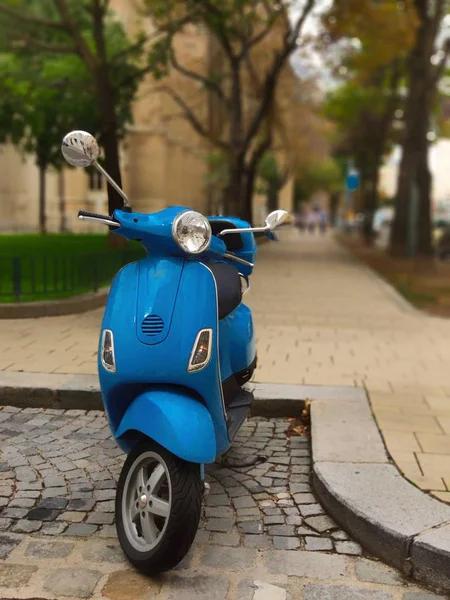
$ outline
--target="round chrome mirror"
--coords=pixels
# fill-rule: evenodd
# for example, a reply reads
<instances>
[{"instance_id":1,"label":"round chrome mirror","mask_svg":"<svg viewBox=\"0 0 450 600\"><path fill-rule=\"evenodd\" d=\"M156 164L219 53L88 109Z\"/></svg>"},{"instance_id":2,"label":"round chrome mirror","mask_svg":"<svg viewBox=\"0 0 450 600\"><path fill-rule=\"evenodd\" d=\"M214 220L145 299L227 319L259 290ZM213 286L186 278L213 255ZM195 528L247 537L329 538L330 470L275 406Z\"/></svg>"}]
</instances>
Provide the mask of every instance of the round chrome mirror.
<instances>
[{"instance_id":1,"label":"round chrome mirror","mask_svg":"<svg viewBox=\"0 0 450 600\"><path fill-rule=\"evenodd\" d=\"M64 158L71 166L78 167L87 167L97 160L99 153L99 147L97 141L90 133L79 130L68 133L63 139L61 148Z\"/></svg>"},{"instance_id":2,"label":"round chrome mirror","mask_svg":"<svg viewBox=\"0 0 450 600\"><path fill-rule=\"evenodd\" d=\"M265 222L266 226L272 231L283 224L289 220L289 213L284 210L279 209L272 212L266 217Z\"/></svg>"}]
</instances>

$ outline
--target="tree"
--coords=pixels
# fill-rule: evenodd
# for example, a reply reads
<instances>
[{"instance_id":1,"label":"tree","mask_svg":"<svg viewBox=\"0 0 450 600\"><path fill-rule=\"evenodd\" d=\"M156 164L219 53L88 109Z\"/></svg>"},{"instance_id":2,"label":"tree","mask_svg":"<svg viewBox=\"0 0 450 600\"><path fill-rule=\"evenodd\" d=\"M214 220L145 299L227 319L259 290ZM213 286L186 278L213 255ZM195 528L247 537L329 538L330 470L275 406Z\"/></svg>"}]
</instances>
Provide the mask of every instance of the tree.
<instances>
[{"instance_id":1,"label":"tree","mask_svg":"<svg viewBox=\"0 0 450 600\"><path fill-rule=\"evenodd\" d=\"M365 217L363 231L366 242L370 244L373 238L373 217L378 204L378 190L379 174L384 156L392 146L395 132L392 127L395 111L400 109L402 102L398 92L401 70L399 63L395 60L392 65L377 70L366 84L362 85L357 81L352 80L343 85L328 97L325 107L325 113L336 125L334 153L348 160L353 159L360 174L361 190Z\"/></svg>"},{"instance_id":2,"label":"tree","mask_svg":"<svg viewBox=\"0 0 450 600\"><path fill-rule=\"evenodd\" d=\"M64 161L60 150L62 134L66 131L83 127L95 134L98 130L98 116L95 103L87 90L89 84L83 64L74 56L42 58L43 56L25 57L6 53L0 56L0 85L2 92L0 99L0 141L13 143L22 153L34 155L39 171L39 231L46 234L46 174L49 167L53 167L59 172L64 165ZM61 195L61 230L65 230L65 209L63 193ZM65 84L66 78L71 84Z\"/></svg>"},{"instance_id":3,"label":"tree","mask_svg":"<svg viewBox=\"0 0 450 600\"><path fill-rule=\"evenodd\" d=\"M314 193L318 191L327 192L330 196L330 208L333 209L332 203L333 197L340 192L343 186L343 175L337 162L331 158L327 158L320 161L312 161L305 163L298 169L295 180L294 193L295 205L297 207L304 202L309 201Z\"/></svg>"},{"instance_id":4,"label":"tree","mask_svg":"<svg viewBox=\"0 0 450 600\"><path fill-rule=\"evenodd\" d=\"M407 256L410 252L410 225L412 214L412 203L415 196L418 201L418 219L413 228L418 229L417 254L426 257L433 254L431 231L431 176L428 161L430 118L436 98L437 87L445 68L450 50L450 40L446 41L442 49L438 52L436 47L443 20L450 8L447 0L413 0L419 19L419 25L414 45L409 54L407 64L407 94L404 119L405 131L402 146L402 157L399 172L397 188L395 214L392 232L390 250L394 256Z\"/></svg>"},{"instance_id":5,"label":"tree","mask_svg":"<svg viewBox=\"0 0 450 600\"><path fill-rule=\"evenodd\" d=\"M278 207L278 196L280 191L287 181L289 173L289 169L285 167L283 171L281 170L276 157L273 152L266 152L259 164L258 172L259 178L262 182L263 186L262 192L266 194L267 198L267 208L268 212L275 211Z\"/></svg>"},{"instance_id":6,"label":"tree","mask_svg":"<svg viewBox=\"0 0 450 600\"><path fill-rule=\"evenodd\" d=\"M357 0L335 0L323 20L325 30L322 42L329 55L330 45L341 50L332 54L332 66L344 83L329 96L325 112L335 123L337 128L334 148L336 155L354 160L361 174L361 189L365 216L364 225L364 235L367 242L371 243L373 236L372 222L378 203L378 180L383 158L398 135L392 127L395 112L403 106L399 91L404 77L406 55L413 44L418 23L413 0L376 2L361 2Z\"/></svg>"},{"instance_id":7,"label":"tree","mask_svg":"<svg viewBox=\"0 0 450 600\"><path fill-rule=\"evenodd\" d=\"M228 213L237 214L251 222L252 199L258 165L273 141L274 102L278 83L289 57L296 48L303 23L313 7L314 0L306 0L300 13L291 21L288 15L288 2L282 3L258 0L189 0L185 1L145 0L145 4L159 35L151 50L150 61L154 74L161 79L172 72L195 82L212 97L222 116L222 127L205 122L178 90L164 80L154 91L168 94L197 133L224 155L228 171L227 185L224 193L224 208ZM192 26L204 29L212 41L212 46L220 56L220 68L206 70L194 70L184 64L177 51L176 34ZM256 64L255 55L266 47L264 64Z\"/></svg>"},{"instance_id":8,"label":"tree","mask_svg":"<svg viewBox=\"0 0 450 600\"><path fill-rule=\"evenodd\" d=\"M95 100L99 123L100 141L104 149L105 168L120 186L119 141L124 133L124 124L132 118L130 108L139 83L150 67L140 64L147 37L141 33L133 41L127 37L122 25L109 10L109 0L0 0L0 38L7 47L26 57L37 56L76 56L82 61L89 75L89 89ZM122 206L122 199L108 183L109 213Z\"/></svg>"}]
</instances>

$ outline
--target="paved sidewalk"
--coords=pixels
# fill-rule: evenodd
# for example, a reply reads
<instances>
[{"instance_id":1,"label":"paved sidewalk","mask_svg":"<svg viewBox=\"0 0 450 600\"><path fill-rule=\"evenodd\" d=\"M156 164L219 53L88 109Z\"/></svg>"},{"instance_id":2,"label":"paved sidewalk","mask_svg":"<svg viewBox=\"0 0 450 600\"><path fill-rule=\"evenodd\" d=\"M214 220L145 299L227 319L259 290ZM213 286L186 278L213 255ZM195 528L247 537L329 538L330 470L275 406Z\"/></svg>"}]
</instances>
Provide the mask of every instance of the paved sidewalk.
<instances>
[{"instance_id":1,"label":"paved sidewalk","mask_svg":"<svg viewBox=\"0 0 450 600\"><path fill-rule=\"evenodd\" d=\"M238 464L255 454L261 461L250 467L210 465L206 473L212 490L206 499L200 529L193 549L178 568L154 580L141 576L130 567L120 549L114 527L114 498L116 482L124 458L112 440L103 412L4 408L0 412L0 508L0 598L75 598L130 600L427 600L444 598L429 594L404 580L398 572L368 557L324 512L310 488L310 448L308 438L296 435L292 420L253 418L245 424L226 459Z\"/></svg>"},{"instance_id":2,"label":"paved sidewalk","mask_svg":"<svg viewBox=\"0 0 450 600\"><path fill-rule=\"evenodd\" d=\"M440 499L450 501L450 320L429 317L413 309L371 271L355 260L331 237L301 235L289 230L281 233L282 243L261 246L248 303L254 312L258 341L259 366L255 377L257 381L333 385L364 385L369 391L374 411L390 452L405 476ZM82 315L31 320L0 321L0 370L66 373L95 373L98 336L102 309Z\"/></svg>"}]
</instances>

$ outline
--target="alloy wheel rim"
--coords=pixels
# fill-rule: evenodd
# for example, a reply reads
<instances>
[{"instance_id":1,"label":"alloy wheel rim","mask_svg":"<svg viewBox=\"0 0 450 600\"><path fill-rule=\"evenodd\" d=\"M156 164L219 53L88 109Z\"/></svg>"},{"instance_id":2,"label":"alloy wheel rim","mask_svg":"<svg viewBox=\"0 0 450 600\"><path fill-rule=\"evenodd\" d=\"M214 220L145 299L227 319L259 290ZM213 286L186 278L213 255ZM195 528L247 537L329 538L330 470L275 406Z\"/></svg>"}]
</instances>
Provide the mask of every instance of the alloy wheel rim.
<instances>
[{"instance_id":1,"label":"alloy wheel rim","mask_svg":"<svg viewBox=\"0 0 450 600\"><path fill-rule=\"evenodd\" d=\"M155 452L147 451L136 458L129 470L125 481L122 499L122 519L126 535L133 548L140 552L147 552L153 549L161 540L167 527L171 511L172 501L172 490L169 470L163 458Z\"/></svg>"}]
</instances>

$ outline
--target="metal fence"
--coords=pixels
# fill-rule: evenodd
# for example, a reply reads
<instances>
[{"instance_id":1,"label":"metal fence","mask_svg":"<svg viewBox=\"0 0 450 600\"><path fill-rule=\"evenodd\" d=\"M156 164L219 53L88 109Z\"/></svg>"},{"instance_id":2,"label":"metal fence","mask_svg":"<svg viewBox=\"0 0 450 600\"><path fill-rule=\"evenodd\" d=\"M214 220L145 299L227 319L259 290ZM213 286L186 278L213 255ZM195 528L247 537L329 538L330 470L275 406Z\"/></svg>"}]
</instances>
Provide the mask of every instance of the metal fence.
<instances>
[{"instance_id":1,"label":"metal fence","mask_svg":"<svg viewBox=\"0 0 450 600\"><path fill-rule=\"evenodd\" d=\"M0 302L22 302L64 298L87 292L98 291L101 287L109 285L115 274L126 264L138 260L144 256L145 252L143 248L119 249L97 253L55 255L29 256L16 256L0 257Z\"/></svg>"}]
</instances>

